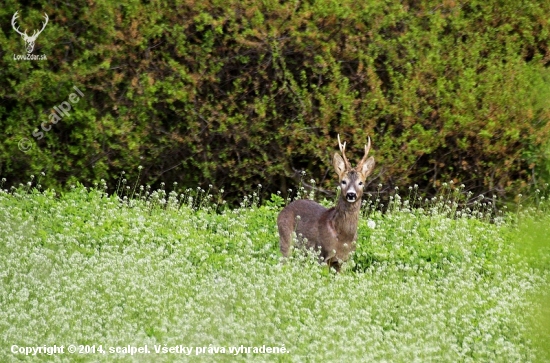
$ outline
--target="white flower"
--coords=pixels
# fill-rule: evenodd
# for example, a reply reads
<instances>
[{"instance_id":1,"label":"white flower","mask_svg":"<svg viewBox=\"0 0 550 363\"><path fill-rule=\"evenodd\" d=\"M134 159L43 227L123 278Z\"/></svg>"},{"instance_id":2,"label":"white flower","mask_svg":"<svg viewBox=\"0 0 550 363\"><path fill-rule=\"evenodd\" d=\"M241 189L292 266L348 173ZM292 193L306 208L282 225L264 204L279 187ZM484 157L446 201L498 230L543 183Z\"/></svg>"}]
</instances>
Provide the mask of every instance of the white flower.
<instances>
[{"instance_id":1,"label":"white flower","mask_svg":"<svg viewBox=\"0 0 550 363\"><path fill-rule=\"evenodd\" d=\"M375 221L369 219L367 222L367 226L371 229L375 229L376 228L376 224Z\"/></svg>"}]
</instances>

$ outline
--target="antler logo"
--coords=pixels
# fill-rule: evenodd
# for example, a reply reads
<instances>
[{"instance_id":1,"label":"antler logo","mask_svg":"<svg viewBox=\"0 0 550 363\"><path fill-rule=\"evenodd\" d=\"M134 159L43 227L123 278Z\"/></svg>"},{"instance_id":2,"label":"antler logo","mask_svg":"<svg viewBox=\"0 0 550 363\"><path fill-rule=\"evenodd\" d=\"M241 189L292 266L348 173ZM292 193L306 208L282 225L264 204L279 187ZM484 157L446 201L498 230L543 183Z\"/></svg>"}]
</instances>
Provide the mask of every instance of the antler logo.
<instances>
[{"instance_id":1,"label":"antler logo","mask_svg":"<svg viewBox=\"0 0 550 363\"><path fill-rule=\"evenodd\" d=\"M32 35L30 36L27 35L26 30L23 34L20 30L19 32L19 27L16 26L16 20L18 17L18 11L16 11L12 18L12 26L17 33L20 34L26 43L26 47L27 51L28 54L32 53L34 48L35 42L39 34L43 31L47 24L49 19L46 13L44 15L45 22L44 22L41 30L39 31L34 30Z\"/></svg>"}]
</instances>

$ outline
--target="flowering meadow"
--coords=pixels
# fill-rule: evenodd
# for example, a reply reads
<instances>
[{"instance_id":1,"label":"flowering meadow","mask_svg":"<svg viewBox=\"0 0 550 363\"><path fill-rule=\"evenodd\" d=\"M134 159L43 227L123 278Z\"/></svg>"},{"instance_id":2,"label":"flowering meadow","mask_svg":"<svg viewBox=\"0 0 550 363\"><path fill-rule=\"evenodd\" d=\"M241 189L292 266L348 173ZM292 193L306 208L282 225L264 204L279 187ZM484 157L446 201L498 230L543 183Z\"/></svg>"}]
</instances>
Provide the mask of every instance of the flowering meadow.
<instances>
[{"instance_id":1,"label":"flowering meadow","mask_svg":"<svg viewBox=\"0 0 550 363\"><path fill-rule=\"evenodd\" d=\"M78 185L65 194L22 187L0 190L0 362L273 362L545 362L550 356L544 349L550 335L548 288L550 280L550 218L544 198L538 198L531 208L515 205L497 210L491 201L461 202L459 188L427 201L410 192L393 194L389 206L382 206L375 194L366 200L362 213L356 254L338 274L298 251L289 262L281 263L275 217L287 201L275 194L270 200L258 200L257 194L244 198L239 208L227 208L220 198L200 189L180 193L143 189L108 196L101 186L90 189ZM64 346L64 353L43 353L52 346ZM42 352L27 354L23 347L45 347ZM149 352L131 352L130 347L146 347ZM68 353L70 345L81 351Z\"/></svg>"}]
</instances>

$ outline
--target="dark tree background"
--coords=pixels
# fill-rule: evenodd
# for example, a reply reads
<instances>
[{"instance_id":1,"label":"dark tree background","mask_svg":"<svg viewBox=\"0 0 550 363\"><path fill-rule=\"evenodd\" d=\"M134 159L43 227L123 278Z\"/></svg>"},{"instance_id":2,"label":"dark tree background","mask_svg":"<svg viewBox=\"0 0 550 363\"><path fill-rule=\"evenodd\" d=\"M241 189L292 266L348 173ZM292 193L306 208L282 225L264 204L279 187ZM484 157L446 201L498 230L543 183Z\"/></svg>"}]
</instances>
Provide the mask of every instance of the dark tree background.
<instances>
[{"instance_id":1,"label":"dark tree background","mask_svg":"<svg viewBox=\"0 0 550 363\"><path fill-rule=\"evenodd\" d=\"M0 125L3 135L0 145L0 176L17 185L44 170L43 186L60 188L78 181L89 185L104 178L113 188L122 170L131 183L138 179L138 166L143 166L139 182L153 184L178 182L178 187L212 186L224 189L227 199L236 199L262 185L265 194L297 185L297 171L307 170L306 180L315 179L319 187L332 189L331 153L337 150L336 134L347 140L350 159L359 160L367 135L372 138L377 167L368 187L375 190L380 182L385 189L416 184L429 195L443 182L463 183L473 193L515 194L548 179L550 72L550 3L534 1L331 1L271 1L235 0L131 1L126 4L104 1L41 1L31 2L6 1L0 12ZM46 54L47 61L16 61L13 54L25 54L24 42L11 26L11 18L18 9L20 29L39 29L45 12L50 22L37 39L34 54ZM75 85L86 95L39 141L32 134L58 105L67 100ZM21 152L22 139L32 148Z\"/></svg>"}]
</instances>

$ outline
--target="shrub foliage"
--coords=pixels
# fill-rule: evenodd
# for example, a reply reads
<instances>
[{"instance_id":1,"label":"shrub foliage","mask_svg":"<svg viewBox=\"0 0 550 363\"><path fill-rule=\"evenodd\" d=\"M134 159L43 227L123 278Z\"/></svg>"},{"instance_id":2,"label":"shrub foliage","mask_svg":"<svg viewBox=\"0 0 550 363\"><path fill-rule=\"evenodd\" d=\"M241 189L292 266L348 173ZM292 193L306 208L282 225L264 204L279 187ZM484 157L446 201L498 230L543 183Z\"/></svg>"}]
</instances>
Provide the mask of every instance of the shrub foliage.
<instances>
[{"instance_id":1,"label":"shrub foliage","mask_svg":"<svg viewBox=\"0 0 550 363\"><path fill-rule=\"evenodd\" d=\"M403 2L334 0L281 2L277 1L227 0L130 1L125 4L100 0L91 2L51 3L39 0L26 8L11 0L2 7L0 103L0 125L7 136L0 145L0 174L15 182L27 179L29 172L45 171L59 184L81 180L113 179L125 170L129 179L138 177L138 165L142 165L141 181L225 187L226 198L254 190L260 182L266 191L287 190L300 170L306 170L325 189L332 179L329 155L336 149L337 132L348 142L351 157L359 158L368 134L372 139L378 166L370 185L382 184L388 187L417 184L428 193L443 182L452 180L475 192L514 192L539 181L537 173L544 168L549 135L550 57L550 2L408 1ZM15 61L13 55L25 52L22 38L10 28L10 18L19 9L21 29L36 29L45 11L51 20L37 40L35 54L47 54L47 61ZM67 100L75 84L86 96L39 141L32 136L54 107ZM35 144L27 153L18 150L19 139L27 137Z\"/></svg>"}]
</instances>

